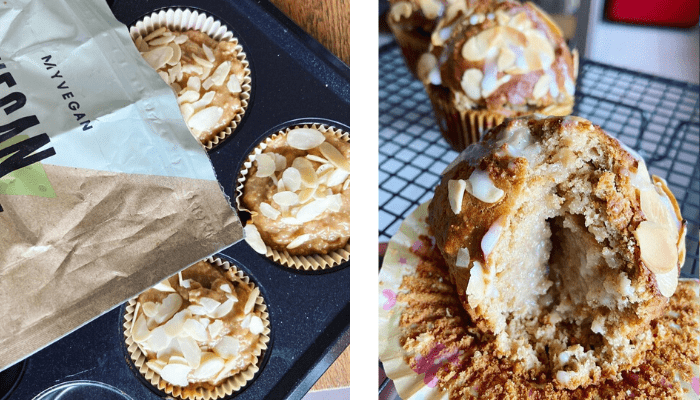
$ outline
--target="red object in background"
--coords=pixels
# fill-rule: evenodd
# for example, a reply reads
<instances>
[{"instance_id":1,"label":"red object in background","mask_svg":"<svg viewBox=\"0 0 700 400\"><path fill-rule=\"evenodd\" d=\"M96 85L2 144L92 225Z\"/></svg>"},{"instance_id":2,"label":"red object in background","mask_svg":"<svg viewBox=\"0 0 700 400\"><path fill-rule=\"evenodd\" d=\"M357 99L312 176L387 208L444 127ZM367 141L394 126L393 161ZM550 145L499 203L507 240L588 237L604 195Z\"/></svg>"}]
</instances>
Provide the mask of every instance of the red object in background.
<instances>
[{"instance_id":1,"label":"red object in background","mask_svg":"<svg viewBox=\"0 0 700 400\"><path fill-rule=\"evenodd\" d=\"M689 28L698 24L700 17L700 1L696 0L607 0L605 8L605 16L609 21L642 25Z\"/></svg>"}]
</instances>

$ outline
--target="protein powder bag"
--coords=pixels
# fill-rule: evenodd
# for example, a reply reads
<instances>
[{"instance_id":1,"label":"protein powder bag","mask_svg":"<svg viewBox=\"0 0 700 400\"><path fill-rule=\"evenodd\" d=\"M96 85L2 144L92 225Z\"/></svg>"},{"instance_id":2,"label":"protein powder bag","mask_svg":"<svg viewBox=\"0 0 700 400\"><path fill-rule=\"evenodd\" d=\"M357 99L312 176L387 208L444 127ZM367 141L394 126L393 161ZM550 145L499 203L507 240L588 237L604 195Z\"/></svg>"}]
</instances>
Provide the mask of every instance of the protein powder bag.
<instances>
[{"instance_id":1,"label":"protein powder bag","mask_svg":"<svg viewBox=\"0 0 700 400\"><path fill-rule=\"evenodd\" d=\"M0 370L54 341L183 268L242 239L242 226L221 190L209 160L201 145L189 132L181 116L174 93L145 62L131 41L126 27L115 19L104 0L0 0Z\"/></svg>"}]
</instances>

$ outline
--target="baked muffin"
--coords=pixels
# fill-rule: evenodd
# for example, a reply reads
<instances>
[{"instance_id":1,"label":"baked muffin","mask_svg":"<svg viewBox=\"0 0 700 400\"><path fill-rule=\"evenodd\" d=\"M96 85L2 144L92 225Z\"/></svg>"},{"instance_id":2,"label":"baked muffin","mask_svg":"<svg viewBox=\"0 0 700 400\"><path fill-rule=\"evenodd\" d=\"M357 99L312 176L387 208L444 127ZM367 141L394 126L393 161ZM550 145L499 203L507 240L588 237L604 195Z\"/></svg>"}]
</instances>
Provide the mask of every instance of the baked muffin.
<instances>
[{"instance_id":1,"label":"baked muffin","mask_svg":"<svg viewBox=\"0 0 700 400\"><path fill-rule=\"evenodd\" d=\"M418 78L416 67L420 56L430 49L431 36L440 19L445 18L452 19L461 14L467 12L467 6L468 0L389 0L391 6L387 15L387 23L401 49L407 67L414 76Z\"/></svg>"},{"instance_id":2,"label":"baked muffin","mask_svg":"<svg viewBox=\"0 0 700 400\"><path fill-rule=\"evenodd\" d=\"M146 377L157 387L167 393L187 399L223 397L242 387L258 371L258 360L269 339L269 323L265 306L258 288L241 272L226 264L227 269L222 268L223 262L211 259L197 263L139 295L135 302L125 334L130 345L131 357Z\"/></svg>"},{"instance_id":3,"label":"baked muffin","mask_svg":"<svg viewBox=\"0 0 700 400\"><path fill-rule=\"evenodd\" d=\"M455 150L460 151L470 144L477 141L484 130L500 123L505 118L537 113L549 115L569 115L573 109L575 86L578 69L577 53L569 51L559 28L547 15L533 4L508 1L484 1L476 3L457 18L445 18L435 27L430 51L422 56L417 68L419 78L423 82L434 109L436 119L444 137Z\"/></svg>"},{"instance_id":4,"label":"baked muffin","mask_svg":"<svg viewBox=\"0 0 700 400\"><path fill-rule=\"evenodd\" d=\"M158 73L161 78L174 89L184 119L192 134L207 148L211 148L225 138L239 123L245 111L249 97L250 87L250 73L245 56L236 39L219 41L198 30L172 31L165 27L161 27L144 37L136 35L134 42L144 58Z\"/></svg>"},{"instance_id":5,"label":"baked muffin","mask_svg":"<svg viewBox=\"0 0 700 400\"><path fill-rule=\"evenodd\" d=\"M379 356L387 376L391 378L398 393L403 400L432 399L500 399L511 400L534 399L542 400L663 399L698 399L697 379L700 362L700 304L698 280L680 280L664 314L652 323L649 330L654 338L654 345L644 352L640 366L615 371L601 378L597 384L570 390L560 390L554 373L546 371L535 374L523 368L521 363L498 356L496 338L480 331L462 306L445 261L427 231L427 203L420 206L403 221L399 230L389 243L379 275Z\"/></svg>"},{"instance_id":6,"label":"baked muffin","mask_svg":"<svg viewBox=\"0 0 700 400\"><path fill-rule=\"evenodd\" d=\"M246 239L257 252L267 255L267 247L294 256L327 255L347 246L350 235L350 150L349 137L340 130L318 125L304 125L291 128L270 137L259 146L251 157L250 167L242 174L239 201L240 208L251 213L251 219L245 229Z\"/></svg>"},{"instance_id":7,"label":"baked muffin","mask_svg":"<svg viewBox=\"0 0 700 400\"><path fill-rule=\"evenodd\" d=\"M495 336L500 354L523 364L527 370L555 370L558 386L570 389L594 383L601 377L639 363L642 352L653 343L648 324L661 315L676 287L681 266L685 258L685 225L675 199L663 180L657 177L650 178L643 160L589 121L576 117L552 117L530 116L510 120L488 132L481 141L470 146L446 169L429 208L428 223L448 266L464 307L482 331Z\"/></svg>"}]
</instances>

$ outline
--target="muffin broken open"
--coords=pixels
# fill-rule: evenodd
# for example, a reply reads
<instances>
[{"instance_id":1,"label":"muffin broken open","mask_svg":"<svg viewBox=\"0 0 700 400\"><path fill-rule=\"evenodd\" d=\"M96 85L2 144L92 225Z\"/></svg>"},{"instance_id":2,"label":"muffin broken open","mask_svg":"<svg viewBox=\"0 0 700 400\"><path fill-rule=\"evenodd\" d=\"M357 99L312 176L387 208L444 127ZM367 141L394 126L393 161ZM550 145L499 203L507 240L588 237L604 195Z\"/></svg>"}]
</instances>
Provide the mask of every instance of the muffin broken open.
<instances>
[{"instance_id":1,"label":"muffin broken open","mask_svg":"<svg viewBox=\"0 0 700 400\"><path fill-rule=\"evenodd\" d=\"M500 355L519 362L534 375L545 370L554 372L560 387L571 389L589 385L617 370L638 364L643 350L652 344L653 338L647 329L650 322L661 315L676 287L679 271L685 256L684 240L685 228L676 201L663 180L650 178L642 159L586 120L574 117L550 118L529 117L510 120L488 133L483 140L469 147L446 170L429 209L429 224L447 264L463 305L480 329L494 336Z\"/></svg>"}]
</instances>

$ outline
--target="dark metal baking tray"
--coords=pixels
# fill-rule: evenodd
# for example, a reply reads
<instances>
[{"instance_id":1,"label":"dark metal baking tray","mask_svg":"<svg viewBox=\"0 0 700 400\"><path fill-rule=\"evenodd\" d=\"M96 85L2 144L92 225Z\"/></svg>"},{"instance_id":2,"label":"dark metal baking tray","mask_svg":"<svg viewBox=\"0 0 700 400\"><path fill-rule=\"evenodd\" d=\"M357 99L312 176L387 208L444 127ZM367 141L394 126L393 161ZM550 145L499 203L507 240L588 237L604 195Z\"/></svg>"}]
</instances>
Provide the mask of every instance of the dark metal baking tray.
<instances>
[{"instance_id":1,"label":"dark metal baking tray","mask_svg":"<svg viewBox=\"0 0 700 400\"><path fill-rule=\"evenodd\" d=\"M349 132L349 68L268 2L251 0L168 1L114 0L109 3L116 17L128 26L154 11L177 7L201 10L226 24L242 44L252 71L252 97L244 118L232 136L209 152L221 186L234 204L235 178L246 156L264 137L290 125L318 122L333 125ZM301 272L279 265L256 253L243 240L219 254L247 273L260 286L268 306L271 324L271 344L264 357L260 372L246 388L230 397L238 399L300 399L349 343L349 327L350 273L349 262L322 272ZM32 399L43 391L61 383L75 381L97 381L113 386L135 400L159 399L165 397L143 381L130 365L122 334L123 310L122 306L109 312L18 364L0 373L0 400Z\"/></svg>"}]
</instances>

